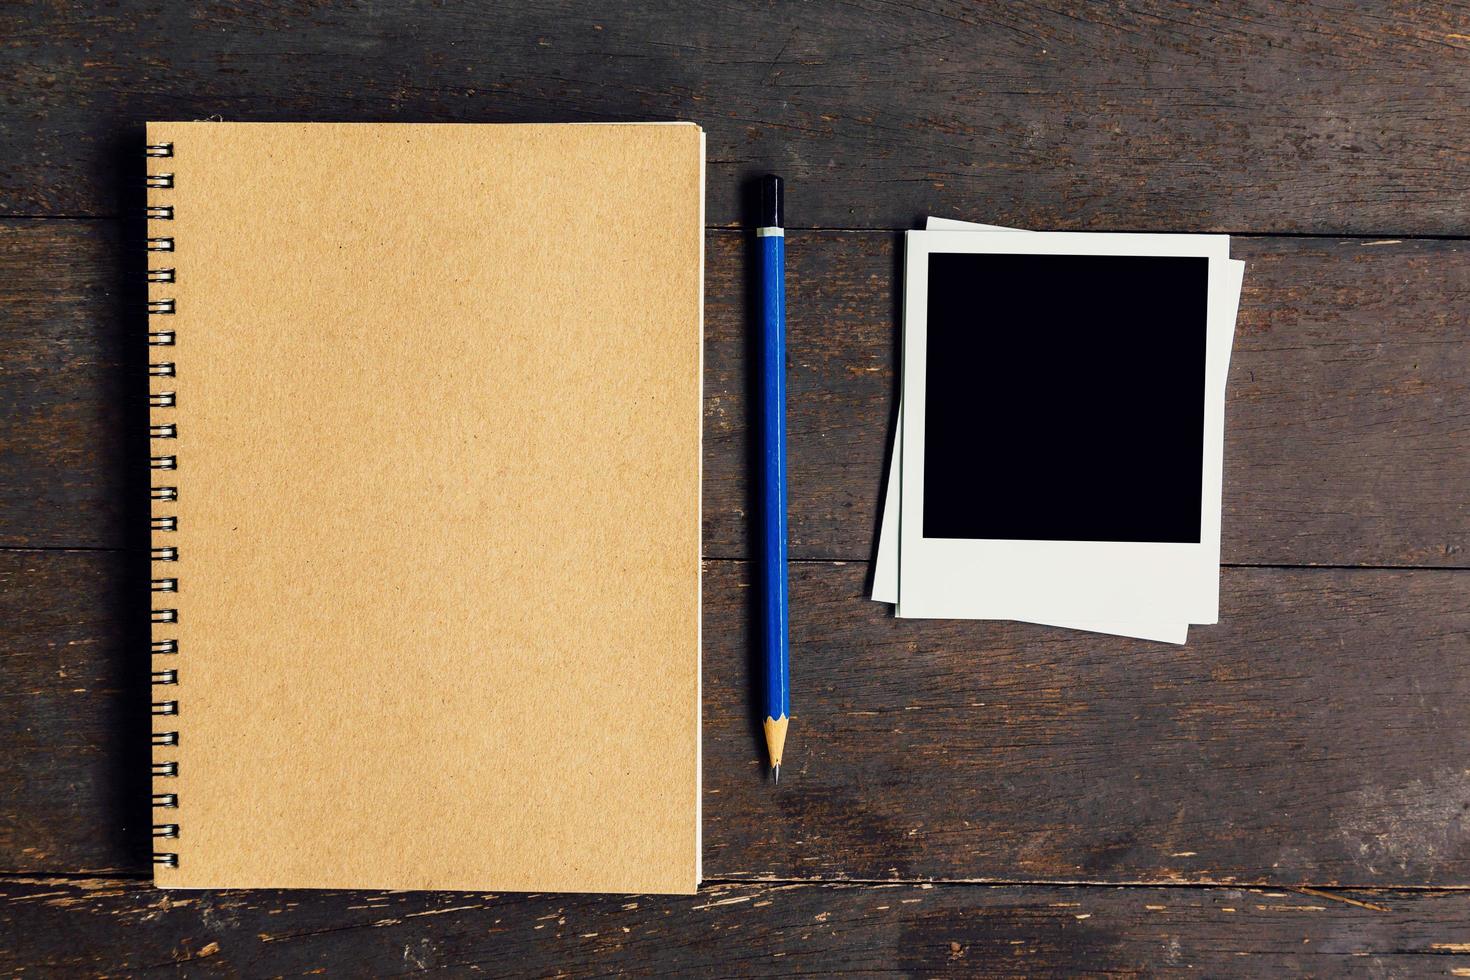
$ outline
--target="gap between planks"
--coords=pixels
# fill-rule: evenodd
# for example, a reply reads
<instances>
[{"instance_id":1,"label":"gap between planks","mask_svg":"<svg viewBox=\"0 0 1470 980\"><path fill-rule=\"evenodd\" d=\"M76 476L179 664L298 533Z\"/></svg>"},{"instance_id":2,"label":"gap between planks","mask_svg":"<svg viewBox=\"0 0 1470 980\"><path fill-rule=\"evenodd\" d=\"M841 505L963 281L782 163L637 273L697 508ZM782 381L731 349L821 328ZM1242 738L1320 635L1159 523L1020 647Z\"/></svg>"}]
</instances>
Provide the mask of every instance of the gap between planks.
<instances>
[{"instance_id":1,"label":"gap between planks","mask_svg":"<svg viewBox=\"0 0 1470 980\"><path fill-rule=\"evenodd\" d=\"M1273 232L1221 229L1162 229L1154 227L1125 228L1048 228L1026 229L1040 231L1080 231L1090 234L1216 234L1242 238L1316 239L1324 240L1361 241L1366 245L1389 244L1418 241L1470 241L1470 229L1461 234L1404 234L1389 232ZM125 222L142 221L141 216L110 214L0 214L0 221L76 221ZM895 234L914 229L899 227L853 226L787 226L786 231L801 233L876 234ZM750 227L734 224L704 225L705 232L740 234L750 232Z\"/></svg>"},{"instance_id":2,"label":"gap between planks","mask_svg":"<svg viewBox=\"0 0 1470 980\"><path fill-rule=\"evenodd\" d=\"M1287 564L1222 562L1220 568L1244 569L1330 571L1334 570L1355 571L1416 571L1448 573L1470 571L1466 566L1395 564L1309 564L1303 565ZM12 546L0 545L0 553L24 554L28 553L43 554L52 553L143 554L140 549L64 545L50 546ZM839 565L854 564L869 565L873 559L844 557L788 557L788 564L824 564ZM702 562L734 564L749 563L756 559L718 555L701 555Z\"/></svg>"},{"instance_id":3,"label":"gap between planks","mask_svg":"<svg viewBox=\"0 0 1470 980\"><path fill-rule=\"evenodd\" d=\"M1381 884L1362 886L1335 884L1280 883L1159 880L1106 881L1054 879L872 878L799 878L775 876L740 877L721 876L703 879L700 890L736 887L820 887L837 886L857 888L921 887L979 889L1068 888L1083 890L1190 890L1275 892L1323 898L1374 911L1390 911L1384 907L1352 896L1374 896L1398 893L1451 894L1470 893L1470 885ZM149 884L153 877L147 872L98 870L83 872L33 871L0 871L0 883L45 881L74 882L103 880ZM251 891L272 889L222 889L228 891ZM334 891L374 891L348 888Z\"/></svg>"}]
</instances>

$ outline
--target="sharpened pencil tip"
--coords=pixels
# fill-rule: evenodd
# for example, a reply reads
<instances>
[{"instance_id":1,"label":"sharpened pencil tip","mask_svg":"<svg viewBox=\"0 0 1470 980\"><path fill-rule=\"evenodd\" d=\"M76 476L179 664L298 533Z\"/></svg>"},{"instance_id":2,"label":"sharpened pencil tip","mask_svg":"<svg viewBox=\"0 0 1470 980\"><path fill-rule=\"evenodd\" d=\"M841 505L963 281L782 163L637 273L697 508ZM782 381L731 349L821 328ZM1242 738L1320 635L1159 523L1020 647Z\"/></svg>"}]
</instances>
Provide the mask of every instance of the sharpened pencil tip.
<instances>
[{"instance_id":1,"label":"sharpened pencil tip","mask_svg":"<svg viewBox=\"0 0 1470 980\"><path fill-rule=\"evenodd\" d=\"M773 767L773 783L777 785L779 784L780 765L778 764Z\"/></svg>"}]
</instances>

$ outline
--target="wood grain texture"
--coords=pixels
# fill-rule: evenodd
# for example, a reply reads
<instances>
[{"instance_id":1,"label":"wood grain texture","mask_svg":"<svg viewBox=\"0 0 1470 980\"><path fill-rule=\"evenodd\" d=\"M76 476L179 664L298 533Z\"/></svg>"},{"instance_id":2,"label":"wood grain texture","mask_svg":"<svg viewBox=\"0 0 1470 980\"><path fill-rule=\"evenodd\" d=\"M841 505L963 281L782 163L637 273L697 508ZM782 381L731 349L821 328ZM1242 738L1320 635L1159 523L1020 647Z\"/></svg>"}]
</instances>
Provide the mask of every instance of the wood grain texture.
<instances>
[{"instance_id":1,"label":"wood grain texture","mask_svg":"<svg viewBox=\"0 0 1470 980\"><path fill-rule=\"evenodd\" d=\"M865 596L866 565L801 562L792 566L793 728L779 791L767 784L752 692L748 564L719 561L706 564L704 636L705 873L712 878L842 880L952 879L1351 885L1470 885L1470 615L1465 574L1457 571L1229 569L1223 577L1222 626L1196 629L1184 648L1010 624L899 621ZM87 868L145 874L148 818L142 649L145 569L128 553L0 553L0 646L8 657L0 742L0 868L38 873Z\"/></svg>"},{"instance_id":2,"label":"wood grain texture","mask_svg":"<svg viewBox=\"0 0 1470 980\"><path fill-rule=\"evenodd\" d=\"M1470 749L1470 577L1459 571L1226 569L1222 574L1221 626L1191 629L1188 646L1175 647L1020 624L894 620L888 607L866 600L867 566L802 562L791 569L793 716L779 793L759 781L758 753L748 727L749 565L711 563L706 572L705 859L707 874L724 877L863 878L1363 884L1470 884L1470 779L1463 761Z\"/></svg>"},{"instance_id":3,"label":"wood grain texture","mask_svg":"<svg viewBox=\"0 0 1470 980\"><path fill-rule=\"evenodd\" d=\"M1419 976L1470 970L1470 896L1459 892L1358 892L1333 895L1238 889L1148 889L894 885L889 886L750 884L713 886L693 897L529 896L464 893L249 892L160 892L134 880L0 880L0 930L17 941L0 946L0 971L28 976L131 975L172 968L193 976L344 974L382 977L433 970L493 977L556 975L1051 977L1134 974L1145 963L1150 974L1249 977L1312 976Z\"/></svg>"},{"instance_id":4,"label":"wood grain texture","mask_svg":"<svg viewBox=\"0 0 1470 980\"><path fill-rule=\"evenodd\" d=\"M0 552L0 653L5 681L0 691L0 869L148 869L151 846L148 778L150 729L147 620L149 563L145 551L133 553Z\"/></svg>"},{"instance_id":5,"label":"wood grain texture","mask_svg":"<svg viewBox=\"0 0 1470 980\"><path fill-rule=\"evenodd\" d=\"M147 361L143 242L125 237L118 222L0 221L0 306L5 309L4 356L0 360L0 533L0 546L93 547L148 547Z\"/></svg>"},{"instance_id":6,"label":"wood grain texture","mask_svg":"<svg viewBox=\"0 0 1470 980\"><path fill-rule=\"evenodd\" d=\"M1466 565L1470 522L1470 263L1470 248L1461 242L1407 241L1386 244L1308 239L1243 238L1233 248L1249 265L1229 388L1223 555L1237 564ZM142 252L117 223L108 221L0 221L0 302L8 311L7 355L0 367L0 426L0 547L141 547L146 518L144 332L135 262ZM871 555L896 401L897 298L901 292L897 235L890 233L793 232L790 247L789 441L791 554L803 558L857 560ZM706 367L705 552L735 559L750 554L750 347L746 240L733 232L709 235Z\"/></svg>"},{"instance_id":7,"label":"wood grain texture","mask_svg":"<svg viewBox=\"0 0 1470 980\"><path fill-rule=\"evenodd\" d=\"M860 0L839 4L586 4L574 0L486 6L467 2L297 4L216 2L13 5L0 14L0 74L10 95L0 106L0 210L11 215L115 215L132 206L145 119L495 121L693 119L710 132L710 221L725 225L738 220L737 177L771 167L788 176L793 226L902 227L924 212L1049 228L1465 234L1470 203L1470 51L1463 4L1413 0L1392 5L1250 2L1205 6L1153 0L1108 7L1080 2L972 5L951 0Z\"/></svg>"}]
</instances>

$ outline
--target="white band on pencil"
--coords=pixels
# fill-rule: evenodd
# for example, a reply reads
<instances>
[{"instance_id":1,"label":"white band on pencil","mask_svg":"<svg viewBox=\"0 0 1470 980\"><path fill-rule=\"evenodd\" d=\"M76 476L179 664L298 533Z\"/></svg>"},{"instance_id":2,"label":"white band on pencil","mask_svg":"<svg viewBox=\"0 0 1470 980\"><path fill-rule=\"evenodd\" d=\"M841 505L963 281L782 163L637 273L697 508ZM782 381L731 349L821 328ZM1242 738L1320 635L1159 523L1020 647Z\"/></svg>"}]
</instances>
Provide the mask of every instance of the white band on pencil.
<instances>
[{"instance_id":1,"label":"white band on pencil","mask_svg":"<svg viewBox=\"0 0 1470 980\"><path fill-rule=\"evenodd\" d=\"M757 237L784 237L784 229L780 227L769 226L767 227L761 227L756 229L755 233Z\"/></svg>"}]
</instances>

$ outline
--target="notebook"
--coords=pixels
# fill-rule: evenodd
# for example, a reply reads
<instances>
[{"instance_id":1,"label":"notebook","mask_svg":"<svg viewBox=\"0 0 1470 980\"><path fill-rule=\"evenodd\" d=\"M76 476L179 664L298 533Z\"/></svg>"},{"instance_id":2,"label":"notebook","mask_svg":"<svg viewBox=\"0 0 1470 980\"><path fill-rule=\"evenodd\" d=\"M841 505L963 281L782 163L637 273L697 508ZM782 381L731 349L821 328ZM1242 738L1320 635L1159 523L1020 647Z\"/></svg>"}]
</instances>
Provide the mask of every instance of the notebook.
<instances>
[{"instance_id":1,"label":"notebook","mask_svg":"<svg viewBox=\"0 0 1470 980\"><path fill-rule=\"evenodd\" d=\"M692 892L700 879L700 521L704 136L694 124L476 125L233 124L149 123L147 130L153 599L153 782L155 877L158 886Z\"/></svg>"}]
</instances>

